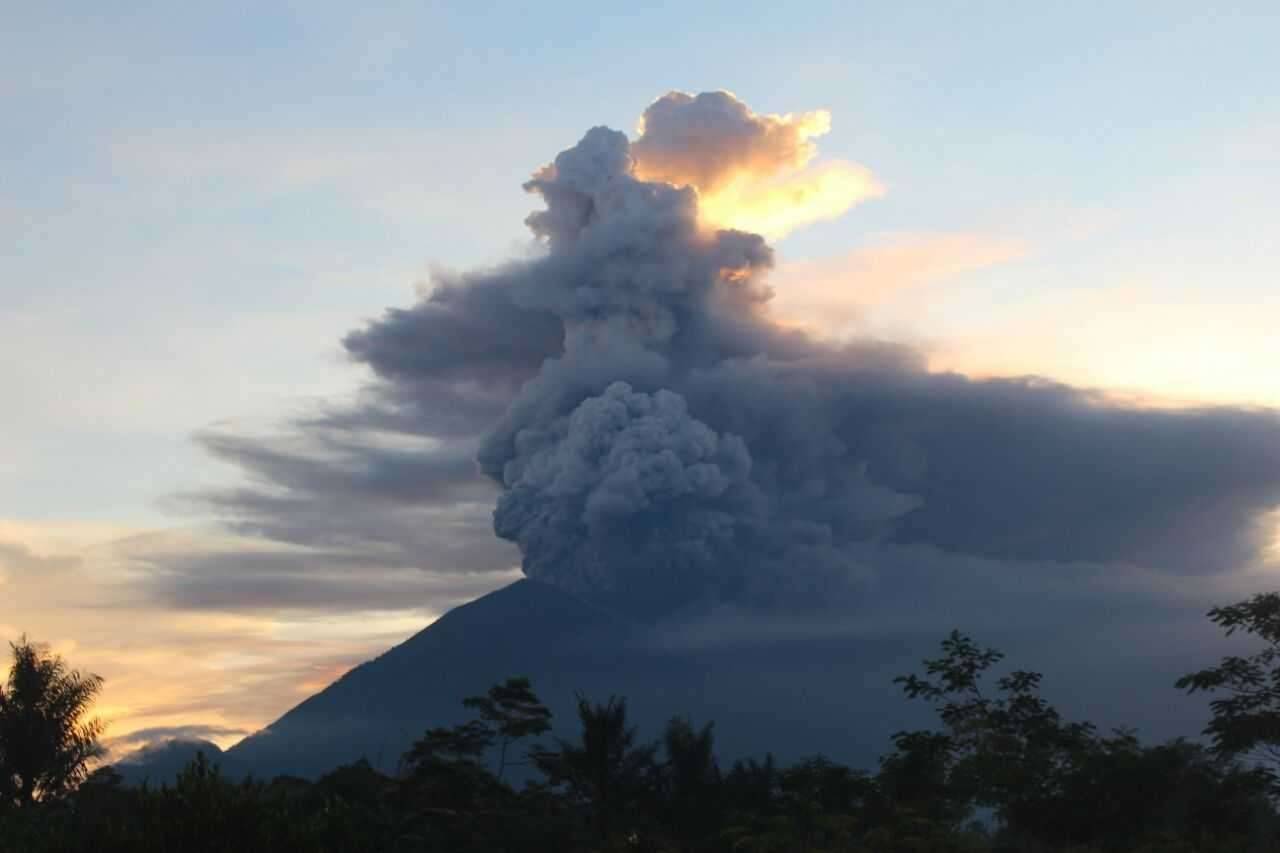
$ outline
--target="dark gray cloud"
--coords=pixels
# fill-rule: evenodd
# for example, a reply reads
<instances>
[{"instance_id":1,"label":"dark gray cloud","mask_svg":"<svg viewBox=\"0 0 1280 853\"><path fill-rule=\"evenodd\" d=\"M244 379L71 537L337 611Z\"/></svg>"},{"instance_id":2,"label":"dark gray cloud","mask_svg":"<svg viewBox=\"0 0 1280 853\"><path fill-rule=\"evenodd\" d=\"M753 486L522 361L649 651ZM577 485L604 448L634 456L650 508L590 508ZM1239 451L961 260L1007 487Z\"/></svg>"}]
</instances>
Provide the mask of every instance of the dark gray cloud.
<instances>
[{"instance_id":1,"label":"dark gray cloud","mask_svg":"<svg viewBox=\"0 0 1280 853\"><path fill-rule=\"evenodd\" d=\"M198 440L211 454L240 468L246 484L181 496L173 504L198 516L212 513L235 533L292 547L271 550L231 548L198 540L185 547L135 550L130 560L144 571L146 595L176 607L214 610L302 608L321 610L380 609L432 610L490 590L519 562L513 547L493 536L490 509L499 490L476 469L475 441L412 431L414 408L395 405L392 395L368 394L361 408L336 409L298 421L289 436L270 438L223 432L202 434Z\"/></svg>"},{"instance_id":2,"label":"dark gray cloud","mask_svg":"<svg viewBox=\"0 0 1280 853\"><path fill-rule=\"evenodd\" d=\"M741 437L718 433L689 414L685 399L667 389L644 394L619 381L578 405L567 419L556 419L536 435L523 433L521 453L503 468L506 486L494 515L497 535L517 541L526 557L524 567L528 576L638 601L664 598L668 589L683 589L690 581L683 575L704 566L716 568L726 552L738 517L751 511L757 496L750 480L751 457ZM597 551L599 542L629 540L631 547L602 554ZM659 537L648 535L655 529L646 519L657 513ZM625 570L620 562L624 556L633 570ZM631 582L641 575L644 583Z\"/></svg>"},{"instance_id":3,"label":"dark gray cloud","mask_svg":"<svg viewBox=\"0 0 1280 853\"><path fill-rule=\"evenodd\" d=\"M391 384L374 385L362 390L356 405L330 407L318 413L299 419L296 425L304 435L337 430L354 437L376 435L463 441L477 437L504 412L518 388L517 381L480 384L472 381L437 378L406 378Z\"/></svg>"},{"instance_id":4,"label":"dark gray cloud","mask_svg":"<svg viewBox=\"0 0 1280 853\"><path fill-rule=\"evenodd\" d=\"M499 268L446 277L417 306L392 311L346 338L348 353L371 368L378 381L357 405L300 422L292 445L207 436L210 450L247 470L251 486L205 499L239 529L286 542L337 549L373 566L427 566L436 571L495 571L500 563L482 558L490 506L497 534L519 546L526 573L616 607L653 616L699 602L754 608L887 595L893 581L867 586L868 577L916 577L902 555L947 554L956 573L1001 560L1027 576L1055 581L1085 566L1123 566L1171 578L1217 576L1262 560L1258 517L1280 505L1280 421L1274 413L1224 408L1156 411L1119 405L1084 391L1037 379L979 380L927 371L918 352L876 340L836 347L774 324L765 316L772 252L760 236L701 226L693 189L637 177L636 163L667 162L687 150L686 172L761 157L776 162L807 157L803 127L778 130L723 93L665 98L650 108L641 141L598 126L525 185L546 205L526 221L543 248L538 255ZM457 531L433 526L440 517L467 519ZM688 127L710 129L689 148Z\"/></svg>"},{"instance_id":5,"label":"dark gray cloud","mask_svg":"<svg viewBox=\"0 0 1280 853\"><path fill-rule=\"evenodd\" d=\"M395 569L377 565L377 555L370 551L346 553L268 553L236 551L211 551L161 555L134 559L134 566L148 571L145 586L149 598L179 609L248 612L259 610L305 610L328 611L377 610L442 610L488 592L505 581L493 572L428 571L415 568ZM462 554L453 566L474 555ZM505 565L509 572L514 562L509 555Z\"/></svg>"},{"instance_id":6,"label":"dark gray cloud","mask_svg":"<svg viewBox=\"0 0 1280 853\"><path fill-rule=\"evenodd\" d=\"M289 492L343 495L344 499L421 506L489 499L492 490L476 470L474 446L461 441L434 446L378 447L374 445L375 435L343 434L337 437L328 431L313 430L304 437L278 441L221 433L206 433L197 439L213 456L236 463L252 481Z\"/></svg>"},{"instance_id":7,"label":"dark gray cloud","mask_svg":"<svg viewBox=\"0 0 1280 853\"><path fill-rule=\"evenodd\" d=\"M1183 626L1204 625L1193 633L1206 637L1216 630L1203 617L1208 605L1238 596L1239 579L1213 575L1170 578L1167 573L1131 564L994 558L945 550L933 545L870 542L854 544L845 549L848 570L843 577L811 575L810 599L783 595L779 604L729 600L713 606L708 617L701 613L675 621L675 629L653 634L656 642L669 645L734 646L774 642L777 638L924 637L930 646L953 626L994 639L1037 637L1050 643L1063 636L1082 633L1096 635L1123 624L1128 629L1150 629L1149 619L1155 615L1169 629L1170 620Z\"/></svg>"},{"instance_id":8,"label":"dark gray cloud","mask_svg":"<svg viewBox=\"0 0 1280 853\"><path fill-rule=\"evenodd\" d=\"M887 541L927 543L966 553L1012 559L1135 562L1181 572L1215 572L1241 566L1257 556L1261 545L1254 519L1280 502L1280 420L1275 414L1221 408L1178 411L1132 409L1112 405L1092 394L1040 379L974 381L958 375L905 370L859 370L855 364L768 361L760 359L694 375L686 391L694 411L705 412L716 427L745 437L755 459L774 460L773 467L756 466L770 493L804 504L802 517L829 524L835 532L857 516L838 501L839 490L856 470L883 488L915 498L911 511L901 514L882 538Z\"/></svg>"},{"instance_id":9,"label":"dark gray cloud","mask_svg":"<svg viewBox=\"0 0 1280 853\"><path fill-rule=\"evenodd\" d=\"M387 402L392 397L372 393L362 400L364 407L329 411L299 420L288 435L273 438L208 431L197 438L211 454L239 468L245 484L178 496L170 506L200 517L212 514L239 536L276 543L269 548L197 537L178 542L142 543L121 550L136 572L136 582L120 593L118 604L132 604L138 596L180 609L234 611L294 609L324 612L359 610L438 610L488 591L503 582L520 559L512 546L492 535L491 507L498 488L479 473L474 459L476 440L429 436L409 430L414 410Z\"/></svg>"},{"instance_id":10,"label":"dark gray cloud","mask_svg":"<svg viewBox=\"0 0 1280 853\"><path fill-rule=\"evenodd\" d=\"M411 309L389 309L383 318L349 334L342 343L353 358L369 365L379 376L401 382L421 378L470 382L480 386L516 387L535 372L541 361L562 351L563 328L557 317L548 311L517 304L518 284L527 273L528 264L515 263L484 275L464 276L437 274L431 294Z\"/></svg>"}]
</instances>

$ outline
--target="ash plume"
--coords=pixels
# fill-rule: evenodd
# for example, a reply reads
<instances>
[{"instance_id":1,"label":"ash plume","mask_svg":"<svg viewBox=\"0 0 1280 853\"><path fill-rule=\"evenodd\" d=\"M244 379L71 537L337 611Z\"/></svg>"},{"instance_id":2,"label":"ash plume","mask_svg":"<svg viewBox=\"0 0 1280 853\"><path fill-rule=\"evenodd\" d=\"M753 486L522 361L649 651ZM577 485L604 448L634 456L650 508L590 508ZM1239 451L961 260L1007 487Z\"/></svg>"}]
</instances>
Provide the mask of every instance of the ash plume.
<instances>
[{"instance_id":1,"label":"ash plume","mask_svg":"<svg viewBox=\"0 0 1280 853\"><path fill-rule=\"evenodd\" d=\"M859 202L882 195L885 189L865 167L833 160L813 166L818 148L813 140L830 132L831 116L825 109L794 115L758 115L727 91L692 94L670 92L649 105L641 118L638 137L630 145L636 176L644 180L696 188L701 220L776 238L811 222L838 217Z\"/></svg>"},{"instance_id":2,"label":"ash plume","mask_svg":"<svg viewBox=\"0 0 1280 853\"><path fill-rule=\"evenodd\" d=\"M1280 435L1274 415L1226 410L1162 412L1116 408L1080 391L1041 380L974 380L930 373L907 347L871 342L837 347L770 322L765 312L772 253L762 236L716 225L700 208L701 197L741 175L801 166L815 156L810 138L826 129L825 115L759 118L729 94L667 95L648 108L638 141L596 126L524 185L546 205L526 220L546 251L538 258L450 279L416 308L395 311L348 337L346 347L407 400L444 383L508 397L504 412L485 431L477 456L480 471L500 487L493 529L519 547L525 573L599 602L652 616L704 601L764 601L854 585L867 570L866 546L923 543L954 551L1006 559L1143 562L1170 571L1219 571L1257 558L1256 516L1280 503Z\"/></svg>"},{"instance_id":3,"label":"ash plume","mask_svg":"<svg viewBox=\"0 0 1280 853\"><path fill-rule=\"evenodd\" d=\"M287 543L326 543L338 572L355 565L413 567L447 576L500 577L514 556L489 531L514 544L525 574L611 608L654 619L714 605L730 610L848 608L864 614L871 600L910 610L925 577L935 589L965 589L964 575L986 565L1014 586L1088 576L1090 583L1205 582L1276 562L1274 532L1262 521L1280 505L1280 421L1275 412L1227 408L1160 410L1127 406L1041 378L976 379L928 371L921 354L904 345L872 340L832 343L770 319L772 251L765 238L734 222L798 223L825 209L804 192L774 192L834 171L879 186L863 167L820 162L812 142L828 127L826 115L759 116L728 93L668 94L648 107L638 138L598 126L537 171L524 187L540 202L526 222L541 250L534 256L487 269L437 276L434 288L414 306L393 309L345 338L347 352L377 376L356 404L298 422L287 442L207 435L205 445L249 474L253 485L204 497L233 527ZM170 585L197 587L201 578L173 572ZM841 210L867 195L835 194ZM280 570L281 589L306 582Z\"/></svg>"},{"instance_id":4,"label":"ash plume","mask_svg":"<svg viewBox=\"0 0 1280 853\"><path fill-rule=\"evenodd\" d=\"M671 92L653 102L643 113L637 138L630 147L640 172L646 180L698 187L701 192L712 192L746 172L766 177L805 166L817 155L817 146L812 140L830 130L830 113L820 110L795 116L757 115L733 95L722 91L701 93L695 96L680 92Z\"/></svg>"}]
</instances>

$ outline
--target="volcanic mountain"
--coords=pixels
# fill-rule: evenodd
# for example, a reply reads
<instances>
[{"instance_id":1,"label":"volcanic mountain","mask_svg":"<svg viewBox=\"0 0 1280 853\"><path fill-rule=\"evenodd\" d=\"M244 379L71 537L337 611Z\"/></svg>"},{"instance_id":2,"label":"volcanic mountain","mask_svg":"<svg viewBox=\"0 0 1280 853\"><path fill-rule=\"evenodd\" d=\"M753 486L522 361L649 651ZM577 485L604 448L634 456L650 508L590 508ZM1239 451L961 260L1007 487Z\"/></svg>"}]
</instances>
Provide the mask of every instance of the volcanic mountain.
<instances>
[{"instance_id":1,"label":"volcanic mountain","mask_svg":"<svg viewBox=\"0 0 1280 853\"><path fill-rule=\"evenodd\" d=\"M1010 667L1044 672L1047 697L1070 718L1139 726L1148 738L1198 731L1205 707L1172 689L1177 677L1214 657L1204 611L1212 602L1280 568L1268 520L1280 505L1280 422L1271 411L1143 406L1037 377L976 378L929 369L929 354L911 345L793 326L773 311L775 253L765 237L877 195L869 173L833 162L808 172L827 114L758 115L728 92L670 93L647 108L637 137L597 125L523 184L541 205L526 218L535 246L501 265L438 275L412 306L389 309L342 339L348 356L371 371L371 384L350 403L294 423L297 434L281 442L227 434L208 438L206 447L250 472L253 485L207 496L232 528L311 550L359 589L385 569L422 568L438 581L510 570L515 546L526 579L456 609L399 646L356 668L223 756L229 770L312 775L363 756L385 771L426 728L460 720L461 700L511 676L527 676L555 714L560 736L572 735L574 696L625 695L645 738L674 714L714 723L722 760L774 751L783 760L815 752L860 766L872 765L893 732L931 723L931 709L894 688L955 627L1009 654Z\"/></svg>"},{"instance_id":2,"label":"volcanic mountain","mask_svg":"<svg viewBox=\"0 0 1280 853\"><path fill-rule=\"evenodd\" d=\"M818 753L856 767L873 768L897 730L931 727L936 722L930 707L906 700L893 683L894 676L919 670L921 656L932 656L947 628L884 631L832 630L831 626L762 626L705 613L684 623L647 624L613 613L550 585L526 578L458 607L396 647L355 668L266 727L214 758L229 775L271 778L282 773L312 778L363 758L385 773L395 773L401 756L428 727L457 724L468 715L461 701L513 675L525 675L554 714L553 736L576 736L575 701L580 694L596 702L623 695L643 740L655 738L669 718L684 715L696 724L714 720L717 752L722 762L772 753L783 762ZM1011 663L1045 663L1047 696L1071 718L1087 718L1102 726L1137 724L1144 736L1158 739L1199 729L1204 711L1198 704L1173 700L1159 717L1149 714L1152 697L1178 700L1171 686L1185 662L1156 657L1140 672L1122 649L1106 654L1106 634L1061 648L1059 635L1047 629L1036 640L1023 633L1020 648L1007 647L1008 634L983 633L978 639L1009 648ZM119 768L131 782L168 780L199 750L218 753L212 744L174 744Z\"/></svg>"},{"instance_id":3,"label":"volcanic mountain","mask_svg":"<svg viewBox=\"0 0 1280 853\"><path fill-rule=\"evenodd\" d=\"M860 643L856 651L846 642L774 642L752 649L659 642L660 633L587 603L550 585L525 579L452 610L410 639L358 667L226 752L221 759L228 770L262 777L284 773L312 776L363 757L383 771L394 771L400 756L427 727L457 723L466 715L460 701L512 675L526 675L555 714L557 735L573 736L575 695L602 701L613 695L625 696L643 735L650 736L671 716L687 715L697 722L715 720L719 751L728 756L762 755L767 749L782 750L788 757L819 752L866 764L906 720L903 710L924 721L924 710L902 707L890 680L911 662L902 643Z\"/></svg>"}]
</instances>

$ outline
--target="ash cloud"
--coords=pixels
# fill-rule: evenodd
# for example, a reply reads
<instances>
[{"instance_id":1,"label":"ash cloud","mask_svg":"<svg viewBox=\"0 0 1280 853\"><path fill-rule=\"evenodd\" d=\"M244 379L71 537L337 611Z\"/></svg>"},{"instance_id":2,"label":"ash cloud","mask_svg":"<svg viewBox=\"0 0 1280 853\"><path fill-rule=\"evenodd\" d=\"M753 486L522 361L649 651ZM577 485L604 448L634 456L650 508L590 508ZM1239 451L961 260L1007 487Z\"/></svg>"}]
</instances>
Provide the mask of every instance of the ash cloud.
<instances>
[{"instance_id":1,"label":"ash cloud","mask_svg":"<svg viewBox=\"0 0 1280 853\"><path fill-rule=\"evenodd\" d=\"M736 519L753 512L758 496L750 479L751 457L741 437L719 433L690 415L685 398L664 388L649 394L618 381L578 404L566 418L554 418L543 428L525 428L518 437L519 448L501 470L506 489L494 513L496 533L520 544L527 576L637 604L663 606L670 594L694 585L712 585L724 579L735 548Z\"/></svg>"},{"instance_id":2,"label":"ash cloud","mask_svg":"<svg viewBox=\"0 0 1280 853\"><path fill-rule=\"evenodd\" d=\"M672 91L651 104L641 119L638 138L629 146L635 175L642 180L696 188L699 201L699 218L706 223L777 238L810 222L837 217L858 203L883 195L884 188L870 171L855 164L838 161L813 163L818 148L812 140L830 131L830 115L824 109L796 115L757 114L730 93L721 91L693 95Z\"/></svg>"},{"instance_id":3,"label":"ash cloud","mask_svg":"<svg viewBox=\"0 0 1280 853\"><path fill-rule=\"evenodd\" d=\"M1126 566L1174 576L1213 576L1265 560L1258 518L1280 504L1280 422L1275 413L1224 408L1164 411L1124 407L1086 391L1035 378L984 380L927 372L919 354L898 344L870 341L833 345L769 321L771 249L760 235L716 226L701 214L702 195L740 169L766 170L807 162L822 121L757 116L724 92L697 96L667 95L648 109L639 139L597 126L525 184L544 206L527 218L542 254L493 269L446 277L417 306L391 311L345 338L346 351L379 379L362 404L298 426L314 442L327 428L345 430L344 463L318 463L306 454L265 454L250 441L210 446L259 475L259 487L223 497L222 509L267 536L300 542L352 504L377 510L360 512L346 535L371 542L386 534L411 549L415 538L378 529L392 508L404 519L492 487L494 531L519 547L525 573L602 604L652 618L707 604L760 607L875 595L875 576L900 571L900 555L912 549L1006 562L1032 574L1070 563ZM388 431L440 443L434 450L393 455L361 441Z\"/></svg>"},{"instance_id":4,"label":"ash cloud","mask_svg":"<svg viewBox=\"0 0 1280 853\"><path fill-rule=\"evenodd\" d=\"M517 387L535 372L540 361L561 351L563 327L554 314L516 303L517 281L526 270L515 265L479 277L437 275L432 293L413 309L392 309L372 328L351 333L343 343L353 357L370 365L382 377L394 383L411 383L416 379L475 383L482 387ZM422 341L431 341L431 346L423 347Z\"/></svg>"},{"instance_id":5,"label":"ash cloud","mask_svg":"<svg viewBox=\"0 0 1280 853\"><path fill-rule=\"evenodd\" d=\"M830 114L823 110L796 115L759 115L728 92L718 91L693 95L673 91L659 98L644 111L640 124L640 134L630 148L640 172L649 180L697 187L704 192L711 192L744 172L766 177L805 166L818 152L812 139L830 131Z\"/></svg>"}]
</instances>

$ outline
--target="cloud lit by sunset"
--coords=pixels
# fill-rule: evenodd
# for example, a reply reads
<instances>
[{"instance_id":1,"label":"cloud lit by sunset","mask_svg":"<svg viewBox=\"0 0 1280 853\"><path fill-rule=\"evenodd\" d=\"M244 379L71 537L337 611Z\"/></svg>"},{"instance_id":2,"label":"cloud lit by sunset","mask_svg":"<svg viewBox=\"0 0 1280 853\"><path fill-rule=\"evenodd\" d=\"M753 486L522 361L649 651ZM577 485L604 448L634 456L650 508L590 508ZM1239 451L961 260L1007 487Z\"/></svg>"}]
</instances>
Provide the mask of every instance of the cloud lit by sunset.
<instances>
[{"instance_id":1,"label":"cloud lit by sunset","mask_svg":"<svg viewBox=\"0 0 1280 853\"><path fill-rule=\"evenodd\" d=\"M814 335L834 340L851 339L875 329L882 310L896 306L913 306L918 314L939 297L936 288L955 283L955 279L1016 260L1027 252L1027 247L1016 240L974 233L905 234L872 243L832 258L785 261L769 277L774 296L767 308L776 320Z\"/></svg>"},{"instance_id":2,"label":"cloud lit by sunset","mask_svg":"<svg viewBox=\"0 0 1280 853\"><path fill-rule=\"evenodd\" d=\"M831 113L821 110L794 115L757 114L730 93L721 91L692 95L672 91L650 105L639 122L632 150L638 178L696 188L700 220L708 227L737 229L777 239L809 223L837 218L857 204L881 196L885 189L867 167L836 161L814 163L818 148L813 141L831 130Z\"/></svg>"},{"instance_id":3,"label":"cloud lit by sunset","mask_svg":"<svg viewBox=\"0 0 1280 853\"><path fill-rule=\"evenodd\" d=\"M780 238L808 224L841 216L858 203L882 196L885 190L869 170L852 164L831 163L765 177L752 173L740 173L717 189L699 194L699 217L709 226L735 229Z\"/></svg>"}]
</instances>

